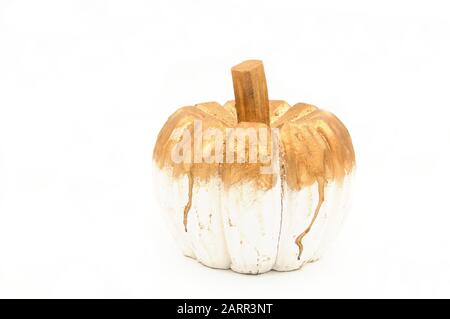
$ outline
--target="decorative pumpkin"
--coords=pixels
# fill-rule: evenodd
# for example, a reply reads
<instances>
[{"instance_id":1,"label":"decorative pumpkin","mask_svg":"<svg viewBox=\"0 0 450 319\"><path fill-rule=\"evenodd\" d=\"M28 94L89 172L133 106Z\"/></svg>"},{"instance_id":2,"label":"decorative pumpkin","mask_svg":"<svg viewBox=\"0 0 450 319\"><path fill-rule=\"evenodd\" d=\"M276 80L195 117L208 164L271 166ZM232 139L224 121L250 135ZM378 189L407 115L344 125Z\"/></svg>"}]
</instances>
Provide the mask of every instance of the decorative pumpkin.
<instances>
[{"instance_id":1,"label":"decorative pumpkin","mask_svg":"<svg viewBox=\"0 0 450 319\"><path fill-rule=\"evenodd\" d=\"M306 263L317 260L328 245L332 242L343 219L355 164L354 152L350 135L341 121L334 115L309 104L299 103L291 107L285 101L269 100L262 61L251 60L242 63L232 68L235 101L229 101L223 106L214 102L203 103L192 106L183 107L170 116L158 136L153 155L156 187L161 204L172 233L183 254L192 258L209 267L233 270L240 273L257 274L271 270L286 271L298 269Z\"/></svg>"}]
</instances>

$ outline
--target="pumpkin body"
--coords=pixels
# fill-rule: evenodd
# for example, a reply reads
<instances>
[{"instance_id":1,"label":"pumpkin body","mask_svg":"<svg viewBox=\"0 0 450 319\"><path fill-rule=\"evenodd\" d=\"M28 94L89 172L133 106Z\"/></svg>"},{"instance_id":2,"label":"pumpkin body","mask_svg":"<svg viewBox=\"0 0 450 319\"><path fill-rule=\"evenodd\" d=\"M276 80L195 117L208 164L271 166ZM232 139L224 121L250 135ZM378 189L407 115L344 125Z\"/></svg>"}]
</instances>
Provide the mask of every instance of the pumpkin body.
<instances>
[{"instance_id":1,"label":"pumpkin body","mask_svg":"<svg viewBox=\"0 0 450 319\"><path fill-rule=\"evenodd\" d=\"M297 269L306 263L317 260L335 237L344 217L354 168L354 151L348 131L336 117L311 105L300 103L292 107L283 101L270 101L270 125L252 122L238 122L233 100L223 106L213 102L179 109L168 120L158 136L154 152L154 166L156 189L173 236L184 255L191 257L209 267L233 270L240 273L257 274L271 270L286 271ZM201 132L206 133L210 127L221 130L226 137L225 128L278 128L278 144L272 151L271 165L275 168L271 174L260 173L261 163L243 163L231 162L197 163L193 160L189 163L175 163L169 154L181 139L179 128L194 134L196 121L202 121ZM205 133L201 142L202 154L210 154L216 143ZM246 159L249 155L249 144L242 145ZM194 141L190 140L191 146L195 148ZM220 150L225 158L226 150Z\"/></svg>"}]
</instances>

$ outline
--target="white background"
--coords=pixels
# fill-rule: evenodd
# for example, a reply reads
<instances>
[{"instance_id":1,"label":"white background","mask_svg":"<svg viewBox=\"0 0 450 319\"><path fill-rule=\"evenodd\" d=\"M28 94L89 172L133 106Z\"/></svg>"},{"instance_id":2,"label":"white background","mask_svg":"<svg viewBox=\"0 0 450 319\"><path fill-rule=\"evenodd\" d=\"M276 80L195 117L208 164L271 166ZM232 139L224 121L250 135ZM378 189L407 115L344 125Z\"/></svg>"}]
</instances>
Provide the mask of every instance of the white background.
<instances>
[{"instance_id":1,"label":"white background","mask_svg":"<svg viewBox=\"0 0 450 319\"><path fill-rule=\"evenodd\" d=\"M315 1L308 4L298 1L14 1L0 3L0 297L151 297L155 298L234 297L450 297L450 208L448 197L450 170L450 6L444 1ZM207 101L223 102L233 98L230 67L250 57L264 60L270 97L294 104L301 101L315 104L338 114L353 136L358 168L351 211L340 237L324 259L299 271L251 276L207 268L181 255L168 232L153 195L151 157L156 135L169 115L181 106Z\"/></svg>"}]
</instances>

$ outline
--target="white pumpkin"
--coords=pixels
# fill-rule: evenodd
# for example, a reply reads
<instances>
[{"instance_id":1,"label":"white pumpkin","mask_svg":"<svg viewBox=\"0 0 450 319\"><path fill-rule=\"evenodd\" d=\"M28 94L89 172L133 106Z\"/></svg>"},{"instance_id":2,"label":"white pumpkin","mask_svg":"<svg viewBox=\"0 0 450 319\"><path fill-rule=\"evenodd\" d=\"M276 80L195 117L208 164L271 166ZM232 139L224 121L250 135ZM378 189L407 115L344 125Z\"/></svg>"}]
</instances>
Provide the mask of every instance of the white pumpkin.
<instances>
[{"instance_id":1,"label":"white pumpkin","mask_svg":"<svg viewBox=\"0 0 450 319\"><path fill-rule=\"evenodd\" d=\"M222 106L215 102L205 103L179 109L169 118L159 134L154 151L154 177L158 197L172 234L184 255L194 258L204 265L215 268L230 269L240 273L257 274L272 270L285 271L298 269L306 263L317 260L335 237L344 217L355 163L351 138L345 126L333 115L308 104L300 103L290 107L285 101L268 101L263 65L260 61L246 61L232 68L236 102L231 101Z\"/></svg>"}]
</instances>

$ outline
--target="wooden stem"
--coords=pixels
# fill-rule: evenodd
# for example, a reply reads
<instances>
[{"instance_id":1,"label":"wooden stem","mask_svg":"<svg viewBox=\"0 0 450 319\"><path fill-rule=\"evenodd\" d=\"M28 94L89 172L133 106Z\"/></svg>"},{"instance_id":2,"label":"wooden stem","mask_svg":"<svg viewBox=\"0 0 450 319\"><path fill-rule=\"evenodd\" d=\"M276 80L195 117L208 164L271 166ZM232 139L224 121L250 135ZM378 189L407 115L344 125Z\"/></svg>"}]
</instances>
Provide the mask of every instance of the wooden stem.
<instances>
[{"instance_id":1,"label":"wooden stem","mask_svg":"<svg viewBox=\"0 0 450 319\"><path fill-rule=\"evenodd\" d=\"M269 110L269 104L266 80L262 61L256 60L247 60L235 66L231 69L234 89L236 111L237 111L238 122L260 122L270 125Z\"/></svg>"}]
</instances>

